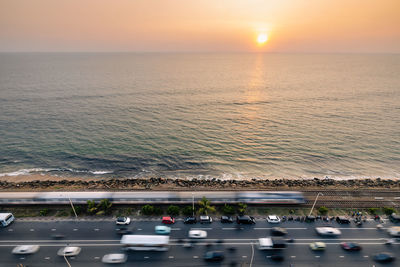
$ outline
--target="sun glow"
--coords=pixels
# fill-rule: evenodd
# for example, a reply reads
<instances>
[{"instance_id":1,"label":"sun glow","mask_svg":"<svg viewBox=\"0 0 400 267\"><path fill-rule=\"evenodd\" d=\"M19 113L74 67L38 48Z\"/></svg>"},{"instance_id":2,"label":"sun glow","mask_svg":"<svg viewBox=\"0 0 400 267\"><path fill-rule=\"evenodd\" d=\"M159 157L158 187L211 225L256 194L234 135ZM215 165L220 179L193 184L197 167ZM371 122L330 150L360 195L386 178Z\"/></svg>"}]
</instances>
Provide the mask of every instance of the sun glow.
<instances>
[{"instance_id":1,"label":"sun glow","mask_svg":"<svg viewBox=\"0 0 400 267\"><path fill-rule=\"evenodd\" d=\"M261 45L265 44L268 40L268 35L263 33L260 33L259 35L258 33L257 42L260 46Z\"/></svg>"}]
</instances>

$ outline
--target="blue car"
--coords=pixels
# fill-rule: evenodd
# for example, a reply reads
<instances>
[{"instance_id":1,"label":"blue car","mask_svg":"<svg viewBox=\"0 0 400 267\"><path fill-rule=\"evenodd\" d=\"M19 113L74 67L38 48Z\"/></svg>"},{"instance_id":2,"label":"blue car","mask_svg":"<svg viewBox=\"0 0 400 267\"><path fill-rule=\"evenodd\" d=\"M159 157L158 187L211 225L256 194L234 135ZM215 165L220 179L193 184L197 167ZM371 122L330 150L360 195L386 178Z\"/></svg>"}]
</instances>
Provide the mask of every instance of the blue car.
<instances>
[{"instance_id":1,"label":"blue car","mask_svg":"<svg viewBox=\"0 0 400 267\"><path fill-rule=\"evenodd\" d=\"M171 228L167 226L159 225L161 226L156 226L155 229L155 233L158 234L170 234L171 230Z\"/></svg>"}]
</instances>

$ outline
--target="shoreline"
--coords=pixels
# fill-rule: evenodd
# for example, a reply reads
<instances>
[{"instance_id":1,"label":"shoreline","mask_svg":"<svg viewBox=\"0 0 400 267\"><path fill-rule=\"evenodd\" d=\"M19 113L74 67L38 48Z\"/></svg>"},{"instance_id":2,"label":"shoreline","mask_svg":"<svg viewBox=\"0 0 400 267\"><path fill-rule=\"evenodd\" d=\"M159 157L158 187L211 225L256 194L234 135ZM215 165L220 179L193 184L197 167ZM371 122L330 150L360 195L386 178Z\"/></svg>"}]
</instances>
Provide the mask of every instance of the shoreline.
<instances>
[{"instance_id":1,"label":"shoreline","mask_svg":"<svg viewBox=\"0 0 400 267\"><path fill-rule=\"evenodd\" d=\"M0 177L0 191L93 191L104 190L109 191L122 190L149 190L162 191L175 190L179 191L202 190L229 191L240 190L292 190L296 191L322 189L338 189L345 190L368 189L375 189L400 190L400 179L363 178L353 179L343 179L339 180L335 179L320 178L306 179L261 179L257 178L242 180L224 180L215 178L205 179L164 178L160 177L140 178L113 178L79 177L67 177L44 175L39 174L35 175L5 176Z\"/></svg>"}]
</instances>

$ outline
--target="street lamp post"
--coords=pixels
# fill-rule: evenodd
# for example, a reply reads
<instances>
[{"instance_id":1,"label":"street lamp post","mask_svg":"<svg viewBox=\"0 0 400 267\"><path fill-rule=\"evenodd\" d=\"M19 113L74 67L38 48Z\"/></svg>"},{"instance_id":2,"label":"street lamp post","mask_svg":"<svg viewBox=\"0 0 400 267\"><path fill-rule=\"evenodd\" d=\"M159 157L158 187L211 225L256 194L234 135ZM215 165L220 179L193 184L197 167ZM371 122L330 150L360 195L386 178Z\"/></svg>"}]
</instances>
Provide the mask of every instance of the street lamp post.
<instances>
[{"instance_id":1,"label":"street lamp post","mask_svg":"<svg viewBox=\"0 0 400 267\"><path fill-rule=\"evenodd\" d=\"M64 255L63 255L66 262L69 267L71 267L71 266L65 255L65 252Z\"/></svg>"},{"instance_id":2,"label":"street lamp post","mask_svg":"<svg viewBox=\"0 0 400 267\"><path fill-rule=\"evenodd\" d=\"M320 195L324 196L323 195L320 191L317 195L312 207L310 212L309 215L310 216L311 215L315 205L319 196Z\"/></svg>"},{"instance_id":3,"label":"street lamp post","mask_svg":"<svg viewBox=\"0 0 400 267\"><path fill-rule=\"evenodd\" d=\"M193 218L194 216L194 194L192 191L192 208Z\"/></svg>"}]
</instances>

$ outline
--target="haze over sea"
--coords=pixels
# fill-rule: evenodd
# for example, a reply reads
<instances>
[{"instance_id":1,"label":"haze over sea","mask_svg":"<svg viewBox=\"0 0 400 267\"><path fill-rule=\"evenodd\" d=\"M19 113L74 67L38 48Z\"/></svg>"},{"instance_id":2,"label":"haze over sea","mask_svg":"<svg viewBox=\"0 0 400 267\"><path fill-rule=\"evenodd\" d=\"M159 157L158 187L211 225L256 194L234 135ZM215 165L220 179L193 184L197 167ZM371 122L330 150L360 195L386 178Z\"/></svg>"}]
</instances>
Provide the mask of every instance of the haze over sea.
<instances>
[{"instance_id":1,"label":"haze over sea","mask_svg":"<svg viewBox=\"0 0 400 267\"><path fill-rule=\"evenodd\" d=\"M2 53L0 59L0 176L44 173L54 175L104 177L210 177L239 179L252 178L310 178L315 177L348 178L371 177L400 178L400 55L384 54L226 54L88 53Z\"/></svg>"}]
</instances>

